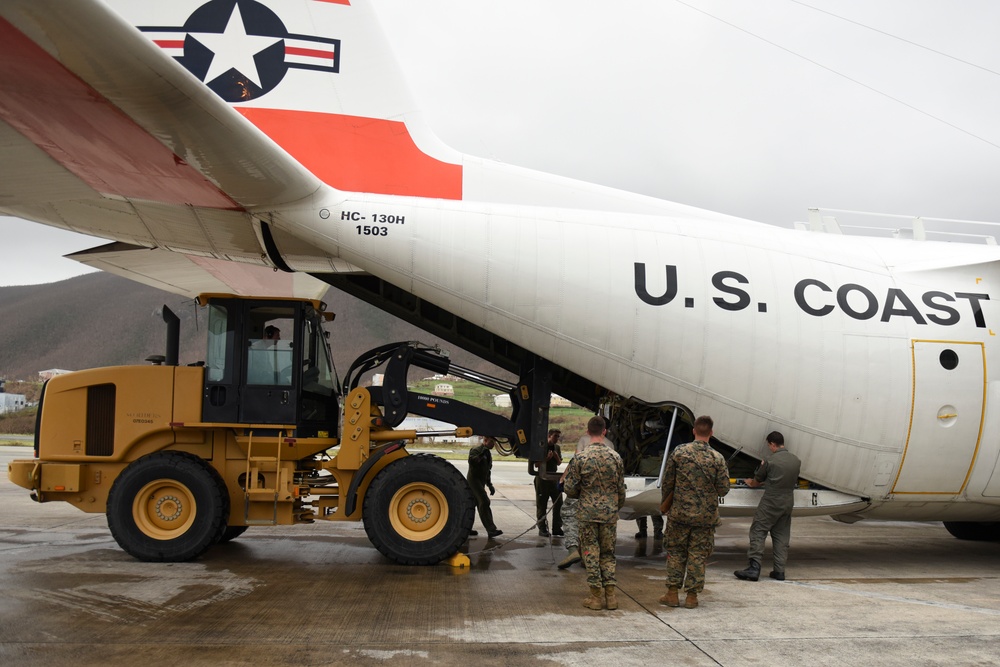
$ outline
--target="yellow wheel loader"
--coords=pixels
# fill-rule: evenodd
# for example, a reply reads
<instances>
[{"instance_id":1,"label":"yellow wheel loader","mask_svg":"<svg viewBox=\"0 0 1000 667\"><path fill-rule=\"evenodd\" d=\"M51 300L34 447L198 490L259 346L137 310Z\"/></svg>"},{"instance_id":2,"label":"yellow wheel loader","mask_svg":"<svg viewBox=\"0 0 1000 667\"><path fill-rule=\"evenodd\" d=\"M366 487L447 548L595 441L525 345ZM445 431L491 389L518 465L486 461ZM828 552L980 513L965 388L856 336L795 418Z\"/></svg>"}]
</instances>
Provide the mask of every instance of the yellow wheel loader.
<instances>
[{"instance_id":1,"label":"yellow wheel loader","mask_svg":"<svg viewBox=\"0 0 1000 667\"><path fill-rule=\"evenodd\" d=\"M422 436L487 434L509 443L517 455L536 461L544 457L551 375L546 362L531 356L515 385L452 365L444 353L413 343L387 345L360 356L339 384L323 325L334 318L318 300L247 298L213 293L197 299L207 314L205 360L184 367L178 364L179 319L164 308L167 331L166 355L149 357L150 365L113 367L80 371L52 378L43 388L35 437L35 458L10 462L8 476L40 502L65 501L86 512L106 512L110 531L123 550L145 561L183 561L196 558L216 543L236 538L251 526L363 520L369 539L386 557L403 564L432 564L454 555L467 538L474 519L474 500L464 477L449 463L435 456L407 453L406 445ZM464 377L510 393L514 409L510 418L453 400L409 391L405 382L411 366ZM408 414L426 415L455 426L454 430L426 432L396 429ZM359 387L362 376L385 364L381 386Z\"/></svg>"}]
</instances>

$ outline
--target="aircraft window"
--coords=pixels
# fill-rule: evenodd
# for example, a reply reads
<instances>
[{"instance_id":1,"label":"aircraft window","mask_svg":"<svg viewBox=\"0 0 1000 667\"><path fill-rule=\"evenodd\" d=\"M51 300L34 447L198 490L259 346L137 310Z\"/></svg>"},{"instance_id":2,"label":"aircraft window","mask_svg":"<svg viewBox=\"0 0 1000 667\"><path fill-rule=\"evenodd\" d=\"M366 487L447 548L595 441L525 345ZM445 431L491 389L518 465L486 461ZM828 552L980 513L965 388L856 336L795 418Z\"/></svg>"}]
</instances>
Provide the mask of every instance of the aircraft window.
<instances>
[{"instance_id":1,"label":"aircraft window","mask_svg":"<svg viewBox=\"0 0 1000 667\"><path fill-rule=\"evenodd\" d=\"M959 362L958 354L954 350L946 349L941 352L939 359L942 366L947 370L952 370L956 368Z\"/></svg>"}]
</instances>

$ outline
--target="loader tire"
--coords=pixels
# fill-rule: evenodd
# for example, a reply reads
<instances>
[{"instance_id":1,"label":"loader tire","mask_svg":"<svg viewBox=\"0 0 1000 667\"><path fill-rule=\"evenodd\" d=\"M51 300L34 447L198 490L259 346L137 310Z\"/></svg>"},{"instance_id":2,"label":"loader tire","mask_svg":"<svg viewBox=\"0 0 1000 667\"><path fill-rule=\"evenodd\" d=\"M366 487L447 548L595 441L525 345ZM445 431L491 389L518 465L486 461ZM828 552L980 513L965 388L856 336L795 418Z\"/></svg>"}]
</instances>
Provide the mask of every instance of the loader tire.
<instances>
[{"instance_id":1,"label":"loader tire","mask_svg":"<svg viewBox=\"0 0 1000 667\"><path fill-rule=\"evenodd\" d=\"M410 565L426 565L435 564L456 553L467 538L474 520L475 505L471 491L463 475L451 463L432 455L417 454L408 456L391 463L377 474L365 494L362 512L364 527L370 540L382 554L399 563Z\"/></svg>"},{"instance_id":2,"label":"loader tire","mask_svg":"<svg viewBox=\"0 0 1000 667\"><path fill-rule=\"evenodd\" d=\"M128 465L115 481L109 493L107 519L111 533L122 549L139 560L161 562L180 562L195 559L223 537L229 512L229 496L220 477L207 462L190 454L179 452L159 452L141 458Z\"/></svg>"},{"instance_id":3,"label":"loader tire","mask_svg":"<svg viewBox=\"0 0 1000 667\"><path fill-rule=\"evenodd\" d=\"M225 530L220 538L219 543L226 543L240 537L247 530L248 526L242 525L238 525L234 526L228 526Z\"/></svg>"}]
</instances>

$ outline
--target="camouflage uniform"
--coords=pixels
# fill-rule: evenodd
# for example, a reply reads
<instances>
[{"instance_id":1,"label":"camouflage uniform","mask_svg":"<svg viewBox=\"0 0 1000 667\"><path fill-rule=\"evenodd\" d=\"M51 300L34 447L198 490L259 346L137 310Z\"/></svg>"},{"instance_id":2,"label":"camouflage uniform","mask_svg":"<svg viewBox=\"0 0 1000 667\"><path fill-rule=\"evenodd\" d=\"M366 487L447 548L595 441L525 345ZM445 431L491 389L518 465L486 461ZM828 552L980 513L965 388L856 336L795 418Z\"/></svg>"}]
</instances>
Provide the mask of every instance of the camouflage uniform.
<instances>
[{"instance_id":1,"label":"camouflage uniform","mask_svg":"<svg viewBox=\"0 0 1000 667\"><path fill-rule=\"evenodd\" d=\"M765 490L756 510L750 530L750 547L748 553L749 559L759 564L762 558L766 536L770 531L772 542L773 568L775 572L784 573L790 538L791 514L794 504L794 489L797 483L801 464L800 460L782 447L769 456L757 469L754 474L754 480L765 483Z\"/></svg>"},{"instance_id":2,"label":"camouflage uniform","mask_svg":"<svg viewBox=\"0 0 1000 667\"><path fill-rule=\"evenodd\" d=\"M564 545L569 552L579 548L580 543L579 538L579 529L577 517L578 501L576 498L565 497L561 509L562 527L565 535L564 540ZM577 454L582 453L590 443L590 437L584 434L577 443L575 450ZM605 445L612 449L614 447L610 440L604 437L603 441Z\"/></svg>"},{"instance_id":3,"label":"camouflage uniform","mask_svg":"<svg viewBox=\"0 0 1000 667\"><path fill-rule=\"evenodd\" d=\"M624 466L621 457L612 449L600 443L594 443L570 462L565 480L564 487L567 497L578 498L577 509L577 519L579 523L579 540L584 562L588 572L588 583L593 589L616 585L615 572L615 549L618 512L625 502Z\"/></svg>"},{"instance_id":4,"label":"camouflage uniform","mask_svg":"<svg viewBox=\"0 0 1000 667\"><path fill-rule=\"evenodd\" d=\"M489 534L495 532L497 528L494 522L490 504L490 500L485 490L487 487L492 488L491 476L492 458L491 449L481 444L472 448L469 453L467 479L475 499L481 522Z\"/></svg>"},{"instance_id":5,"label":"camouflage uniform","mask_svg":"<svg viewBox=\"0 0 1000 667\"><path fill-rule=\"evenodd\" d=\"M686 589L690 593L700 593L704 588L705 564L714 547L715 528L719 522L718 498L727 494L730 488L728 469L724 458L704 441L696 441L678 447L668 458L661 491L663 499L671 491L675 492L672 506L667 515L667 565L666 584L668 588Z\"/></svg>"},{"instance_id":6,"label":"camouflage uniform","mask_svg":"<svg viewBox=\"0 0 1000 667\"><path fill-rule=\"evenodd\" d=\"M563 501L560 514L562 519L562 528L564 532L564 545L569 552L579 548L579 529L577 520L578 502L576 498L565 497Z\"/></svg>"}]
</instances>

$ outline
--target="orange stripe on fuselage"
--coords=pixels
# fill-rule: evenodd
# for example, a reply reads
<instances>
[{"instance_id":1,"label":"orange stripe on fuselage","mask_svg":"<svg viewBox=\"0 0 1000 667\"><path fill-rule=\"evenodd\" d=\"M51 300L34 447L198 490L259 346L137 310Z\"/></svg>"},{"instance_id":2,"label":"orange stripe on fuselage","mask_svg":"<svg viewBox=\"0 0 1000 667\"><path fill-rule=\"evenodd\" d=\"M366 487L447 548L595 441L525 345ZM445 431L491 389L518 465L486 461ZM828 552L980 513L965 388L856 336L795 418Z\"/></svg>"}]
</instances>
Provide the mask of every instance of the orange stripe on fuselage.
<instances>
[{"instance_id":1,"label":"orange stripe on fuselage","mask_svg":"<svg viewBox=\"0 0 1000 667\"><path fill-rule=\"evenodd\" d=\"M254 108L237 108L241 113L320 179L339 190L460 200L462 196L462 166L441 161L422 152L416 145L402 122L324 113Z\"/></svg>"}]
</instances>

